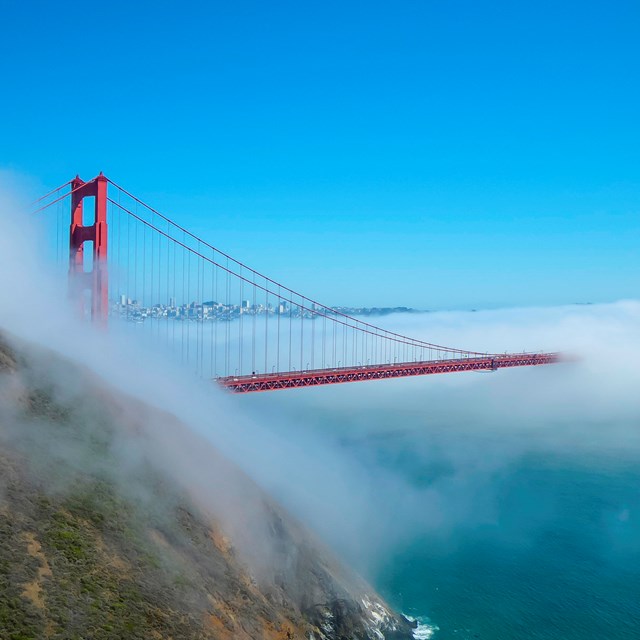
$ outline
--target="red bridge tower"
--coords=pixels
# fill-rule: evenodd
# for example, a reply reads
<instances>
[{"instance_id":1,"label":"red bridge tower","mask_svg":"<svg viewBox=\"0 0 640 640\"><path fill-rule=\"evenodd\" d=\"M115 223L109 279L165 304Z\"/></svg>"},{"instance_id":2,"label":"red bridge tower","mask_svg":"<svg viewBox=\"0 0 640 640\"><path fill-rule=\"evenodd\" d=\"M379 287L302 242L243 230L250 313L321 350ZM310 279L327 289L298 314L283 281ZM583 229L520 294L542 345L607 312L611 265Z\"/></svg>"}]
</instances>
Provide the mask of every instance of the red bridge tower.
<instances>
[{"instance_id":1,"label":"red bridge tower","mask_svg":"<svg viewBox=\"0 0 640 640\"><path fill-rule=\"evenodd\" d=\"M105 324L108 313L107 229L107 179L102 173L89 182L84 182L77 176L72 182L69 274L71 295L77 298L83 312L86 312L85 297L86 292L90 292L90 314L92 319ZM94 197L95 201L93 224L84 226L83 221L83 201L85 197ZM85 242L91 242L93 246L93 258L90 270L85 267Z\"/></svg>"}]
</instances>

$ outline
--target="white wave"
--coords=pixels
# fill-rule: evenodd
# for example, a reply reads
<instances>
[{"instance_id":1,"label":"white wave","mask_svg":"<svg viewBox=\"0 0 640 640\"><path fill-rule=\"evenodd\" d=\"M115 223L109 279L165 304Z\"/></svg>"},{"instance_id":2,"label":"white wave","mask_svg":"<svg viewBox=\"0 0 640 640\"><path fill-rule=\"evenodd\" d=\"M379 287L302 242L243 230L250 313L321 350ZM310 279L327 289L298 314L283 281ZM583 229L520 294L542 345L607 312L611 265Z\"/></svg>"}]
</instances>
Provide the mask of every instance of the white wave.
<instances>
[{"instance_id":1,"label":"white wave","mask_svg":"<svg viewBox=\"0 0 640 640\"><path fill-rule=\"evenodd\" d=\"M431 623L429 619L425 617L414 617L406 615L404 617L411 622L418 622L417 626L413 631L414 640L429 640L439 628Z\"/></svg>"}]
</instances>

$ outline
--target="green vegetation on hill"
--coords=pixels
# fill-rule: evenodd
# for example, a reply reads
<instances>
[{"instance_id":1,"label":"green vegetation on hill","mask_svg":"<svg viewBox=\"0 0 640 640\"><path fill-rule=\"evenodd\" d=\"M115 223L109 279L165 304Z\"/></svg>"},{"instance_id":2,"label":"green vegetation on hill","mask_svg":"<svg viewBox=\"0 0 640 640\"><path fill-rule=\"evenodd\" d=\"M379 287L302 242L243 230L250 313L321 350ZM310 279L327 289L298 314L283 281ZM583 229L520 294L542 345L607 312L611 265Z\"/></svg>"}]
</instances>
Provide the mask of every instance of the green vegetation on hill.
<instances>
[{"instance_id":1,"label":"green vegetation on hill","mask_svg":"<svg viewBox=\"0 0 640 640\"><path fill-rule=\"evenodd\" d=\"M145 438L141 423L158 419L160 414L130 399L124 400L89 380L90 376L57 357L25 348L18 353L0 337L0 640L111 640L116 639L233 640L325 640L338 639L369 640L376 636L360 601L361 590L351 595L343 573L292 523L247 479L246 483L264 506L273 547L282 550L274 584L258 584L223 533L222 523L203 513L179 484L135 450ZM389 613L388 638L411 639L409 625Z\"/></svg>"}]
</instances>

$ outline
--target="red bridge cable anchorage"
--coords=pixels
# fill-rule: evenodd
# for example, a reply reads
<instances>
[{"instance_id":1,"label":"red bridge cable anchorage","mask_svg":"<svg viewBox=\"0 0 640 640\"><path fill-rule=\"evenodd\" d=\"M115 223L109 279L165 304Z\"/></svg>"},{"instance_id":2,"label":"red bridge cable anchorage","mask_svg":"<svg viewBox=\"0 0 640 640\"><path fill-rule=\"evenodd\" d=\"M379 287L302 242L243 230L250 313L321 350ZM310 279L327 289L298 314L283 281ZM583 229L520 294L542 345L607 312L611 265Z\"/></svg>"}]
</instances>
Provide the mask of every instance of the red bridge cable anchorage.
<instances>
[{"instance_id":1,"label":"red bridge cable anchorage","mask_svg":"<svg viewBox=\"0 0 640 640\"><path fill-rule=\"evenodd\" d=\"M343 326L344 330L350 328L373 335L394 343L419 347L423 349L429 349L443 351L447 353L467 356L485 356L492 355L482 352L476 352L458 349L421 341L386 330L358 320L342 313L335 313L341 318L335 317L332 309L323 305L319 305L326 312L323 313L317 308L300 304L294 303L302 310L327 319L335 323ZM255 284L247 277L195 250L117 202L107 196L107 201L120 209L147 227L194 255L214 266L268 294L275 294L274 290L260 284ZM263 275L258 274L262 278L274 284L279 284ZM222 252L214 249L219 253L234 262L239 263ZM318 305L308 298L295 294L308 302ZM281 287L287 291L293 291L283 286ZM295 303L290 298L288 302Z\"/></svg>"},{"instance_id":2,"label":"red bridge cable anchorage","mask_svg":"<svg viewBox=\"0 0 640 640\"><path fill-rule=\"evenodd\" d=\"M185 229L108 178L107 179L113 186L138 203L189 237L234 263L241 269L245 269L291 295L288 301L293 302L293 296L305 301L312 306L297 305L302 309L320 315L313 305L325 310L329 319L338 322L347 327L351 327L362 331L369 327L369 334L374 335L400 343L427 349L429 348L469 356L482 356L490 354L439 345L415 339L390 331L355 318L318 302L293 290L244 264ZM170 235L119 204L110 199L112 203L121 208L144 224L174 241L187 250L248 283L253 284L250 280L238 273L208 258L184 243L177 240ZM257 287L266 292L275 293L273 289L264 287L256 284ZM348 320L344 323L331 316L339 316Z\"/></svg>"}]
</instances>

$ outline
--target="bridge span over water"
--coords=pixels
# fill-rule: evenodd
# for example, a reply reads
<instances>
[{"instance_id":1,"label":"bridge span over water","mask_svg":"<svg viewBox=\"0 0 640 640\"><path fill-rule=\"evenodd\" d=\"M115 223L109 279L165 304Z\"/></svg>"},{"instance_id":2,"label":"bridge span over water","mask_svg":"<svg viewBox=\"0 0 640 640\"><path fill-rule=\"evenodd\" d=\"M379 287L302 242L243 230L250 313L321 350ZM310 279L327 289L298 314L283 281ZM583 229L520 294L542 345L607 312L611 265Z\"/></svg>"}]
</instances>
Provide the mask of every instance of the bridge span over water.
<instances>
[{"instance_id":1,"label":"bridge span over water","mask_svg":"<svg viewBox=\"0 0 640 640\"><path fill-rule=\"evenodd\" d=\"M551 364L560 360L557 353L486 353L441 345L393 332L320 303L251 268L191 232L102 174L87 182L76 177L41 197L33 207L46 226L48 243L61 272L68 271L70 293L82 314L100 324L117 321L129 323L132 329L149 335L197 373L235 392L255 392L359 381Z\"/></svg>"}]
</instances>

